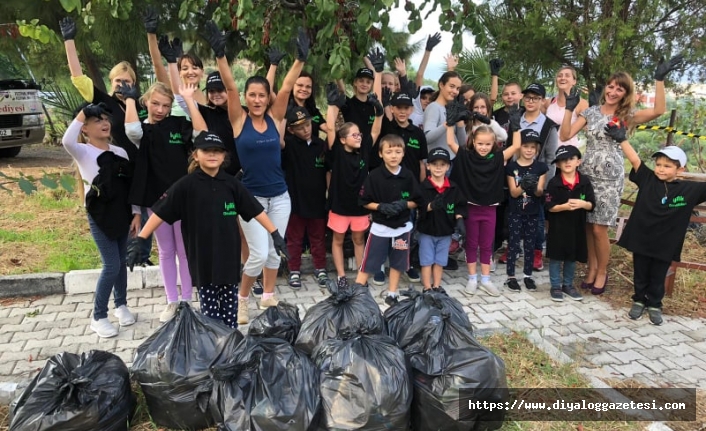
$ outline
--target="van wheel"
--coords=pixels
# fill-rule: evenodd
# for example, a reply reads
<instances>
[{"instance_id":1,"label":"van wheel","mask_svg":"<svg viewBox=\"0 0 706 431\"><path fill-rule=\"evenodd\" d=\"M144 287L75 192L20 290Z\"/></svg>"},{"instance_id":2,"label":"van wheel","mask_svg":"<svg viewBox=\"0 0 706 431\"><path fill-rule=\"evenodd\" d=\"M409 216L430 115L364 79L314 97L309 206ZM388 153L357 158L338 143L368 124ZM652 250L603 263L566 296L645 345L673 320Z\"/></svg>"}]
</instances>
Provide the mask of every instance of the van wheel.
<instances>
[{"instance_id":1,"label":"van wheel","mask_svg":"<svg viewBox=\"0 0 706 431\"><path fill-rule=\"evenodd\" d=\"M4 148L0 149L0 158L11 158L17 156L20 152L22 147L19 146L17 147Z\"/></svg>"}]
</instances>

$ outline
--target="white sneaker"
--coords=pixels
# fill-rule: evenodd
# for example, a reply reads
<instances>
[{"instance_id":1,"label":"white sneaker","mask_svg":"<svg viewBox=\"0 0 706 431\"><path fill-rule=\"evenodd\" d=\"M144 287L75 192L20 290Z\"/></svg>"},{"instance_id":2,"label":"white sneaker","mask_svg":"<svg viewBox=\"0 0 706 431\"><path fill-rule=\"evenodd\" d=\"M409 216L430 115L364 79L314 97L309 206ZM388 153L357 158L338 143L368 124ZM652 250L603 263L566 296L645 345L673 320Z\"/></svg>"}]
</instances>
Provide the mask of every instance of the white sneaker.
<instances>
[{"instance_id":1,"label":"white sneaker","mask_svg":"<svg viewBox=\"0 0 706 431\"><path fill-rule=\"evenodd\" d=\"M97 333L101 338L107 338L114 337L118 335L118 329L110 322L108 318L105 318L96 320L94 319L91 320L90 329Z\"/></svg>"},{"instance_id":2,"label":"white sneaker","mask_svg":"<svg viewBox=\"0 0 706 431\"><path fill-rule=\"evenodd\" d=\"M245 325L249 323L249 299L244 299L238 298L238 308L237 323L240 325Z\"/></svg>"},{"instance_id":3,"label":"white sneaker","mask_svg":"<svg viewBox=\"0 0 706 431\"><path fill-rule=\"evenodd\" d=\"M496 260L493 258L492 257L490 264L490 272L492 273L496 272L496 266L497 268Z\"/></svg>"},{"instance_id":4,"label":"white sneaker","mask_svg":"<svg viewBox=\"0 0 706 431\"><path fill-rule=\"evenodd\" d=\"M175 316L179 304L178 302L174 302L168 304L164 311L160 314L159 321L162 323L168 322L170 320Z\"/></svg>"},{"instance_id":5,"label":"white sneaker","mask_svg":"<svg viewBox=\"0 0 706 431\"><path fill-rule=\"evenodd\" d=\"M130 311L126 305L121 305L123 306L118 307L114 312L115 317L117 317L119 321L119 326L129 326L134 324L136 320L134 315Z\"/></svg>"},{"instance_id":6,"label":"white sneaker","mask_svg":"<svg viewBox=\"0 0 706 431\"><path fill-rule=\"evenodd\" d=\"M477 291L478 287L478 284L477 279L469 279L469 280L464 291L466 294L471 295L475 295Z\"/></svg>"},{"instance_id":7,"label":"white sneaker","mask_svg":"<svg viewBox=\"0 0 706 431\"><path fill-rule=\"evenodd\" d=\"M500 292L496 286L490 280L486 282L481 281L480 286L481 289L489 295L492 296L500 296Z\"/></svg>"},{"instance_id":8,"label":"white sneaker","mask_svg":"<svg viewBox=\"0 0 706 431\"><path fill-rule=\"evenodd\" d=\"M277 307L279 300L274 296L267 299L261 299L260 302L259 307L261 310L265 310L270 307Z\"/></svg>"}]
</instances>

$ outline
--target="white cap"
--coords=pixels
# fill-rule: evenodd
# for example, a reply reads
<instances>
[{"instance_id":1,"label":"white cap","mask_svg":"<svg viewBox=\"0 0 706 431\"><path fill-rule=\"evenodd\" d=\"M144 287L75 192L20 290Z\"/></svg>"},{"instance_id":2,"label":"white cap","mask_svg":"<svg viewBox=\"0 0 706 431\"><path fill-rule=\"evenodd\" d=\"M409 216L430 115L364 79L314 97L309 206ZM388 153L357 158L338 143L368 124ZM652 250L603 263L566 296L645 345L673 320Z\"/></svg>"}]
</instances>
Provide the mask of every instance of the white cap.
<instances>
[{"instance_id":1,"label":"white cap","mask_svg":"<svg viewBox=\"0 0 706 431\"><path fill-rule=\"evenodd\" d=\"M681 167L685 167L687 162L687 157L684 151L680 148L676 146L667 146L652 154L652 159L659 155L663 155L667 157L672 160L678 161Z\"/></svg>"}]
</instances>

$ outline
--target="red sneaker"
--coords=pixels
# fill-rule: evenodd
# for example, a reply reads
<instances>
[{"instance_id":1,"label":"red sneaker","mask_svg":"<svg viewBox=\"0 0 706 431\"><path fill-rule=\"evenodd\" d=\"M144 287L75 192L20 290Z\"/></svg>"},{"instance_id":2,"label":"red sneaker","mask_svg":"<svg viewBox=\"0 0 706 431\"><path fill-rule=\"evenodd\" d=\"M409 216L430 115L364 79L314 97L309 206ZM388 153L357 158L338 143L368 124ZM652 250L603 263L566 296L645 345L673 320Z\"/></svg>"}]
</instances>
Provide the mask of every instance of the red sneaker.
<instances>
[{"instance_id":1,"label":"red sneaker","mask_svg":"<svg viewBox=\"0 0 706 431\"><path fill-rule=\"evenodd\" d=\"M503 263L503 264L507 263L508 249L506 248L502 255L499 257L498 262Z\"/></svg>"},{"instance_id":2,"label":"red sneaker","mask_svg":"<svg viewBox=\"0 0 706 431\"><path fill-rule=\"evenodd\" d=\"M542 252L541 250L534 250L534 255L533 270L538 271L542 270L544 269Z\"/></svg>"}]
</instances>

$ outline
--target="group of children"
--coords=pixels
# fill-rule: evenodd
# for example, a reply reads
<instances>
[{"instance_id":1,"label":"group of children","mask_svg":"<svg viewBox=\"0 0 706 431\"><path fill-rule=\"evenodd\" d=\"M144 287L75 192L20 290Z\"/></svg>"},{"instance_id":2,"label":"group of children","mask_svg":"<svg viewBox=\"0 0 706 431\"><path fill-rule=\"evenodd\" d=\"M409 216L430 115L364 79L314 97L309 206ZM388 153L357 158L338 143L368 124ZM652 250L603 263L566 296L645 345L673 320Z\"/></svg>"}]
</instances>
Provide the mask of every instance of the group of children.
<instances>
[{"instance_id":1,"label":"group of children","mask_svg":"<svg viewBox=\"0 0 706 431\"><path fill-rule=\"evenodd\" d=\"M98 194L122 215L106 225L87 194L89 222L104 262L91 328L104 338L118 334L106 316L109 294L114 288L116 312L122 327L135 322L125 303L126 267L141 263L149 235L156 233L169 304L160 320L172 318L178 302L175 256L181 257L181 300L191 301L191 285L197 286L203 313L234 327L248 322L248 297L260 271L265 277L260 307L276 305L273 276L281 255L288 257L290 288L301 288L301 255L308 238L318 284L327 285L325 227L333 231L332 252L339 287L347 286L342 245L350 229L358 272L354 282L364 285L389 263L389 288L384 302L396 304L401 275L415 279L410 270L411 253L417 242L423 289L444 292L442 277L454 235L464 237L469 278L464 293L474 296L479 290L496 297L501 291L490 279L493 255L505 238L499 233L507 222L507 290L521 291L514 264L523 251L522 283L529 292L538 289L531 272L541 269L546 217L551 300L583 299L574 285L575 263L588 261L586 218L598 202L589 176L579 172L582 154L575 145L559 141L559 125L544 114L546 89L536 82L523 89L513 82L504 86L502 97L505 107L492 113L492 100L464 85L456 71L443 73L435 93L406 80L403 62L396 61L398 73L384 72L385 57L379 50L371 52L353 78L354 95L347 97L342 82L326 86L327 111L325 125L304 94L313 95L311 76L301 72L309 49L309 40L301 31L297 43L297 58L276 95L265 78L251 77L245 85L245 110L225 57L225 38L212 23L206 33L221 70L208 76L206 103L197 91L200 60L180 53L177 40L157 39L155 17L145 18L150 41L168 61L172 84L156 83L140 98L131 69L118 70L111 78L114 95L103 97L96 88L86 99L93 102L79 112L63 143L78 162L82 177L95 190L120 192ZM669 250L639 236L647 228L659 235L658 221L674 217L686 230L685 214L706 198L705 187L675 180L677 173L685 168L686 156L675 146L656 153L656 172L643 167L626 138L626 124L618 121L603 132L619 143L634 168L629 177L641 187L635 212L619 243L635 253L635 297L629 316L637 320L646 309L653 324L660 324L664 274L670 261L679 257L684 231ZM61 24L71 67L75 24L64 20ZM174 94L189 118L170 115ZM644 196L663 186L664 195L659 206ZM250 251L244 274L240 271L240 244ZM575 111L578 101L563 93L566 111ZM495 94L501 60L491 61ZM139 232L140 207L148 208L150 216ZM436 34L428 39L425 60L438 41ZM111 110L98 103L102 97L116 106ZM76 83L81 76L77 61L72 70ZM90 151L81 150L79 131ZM128 231L138 239L127 247ZM231 174L243 170L243 182ZM274 67L281 56L270 57ZM108 239L105 232L120 231ZM130 157L120 146L132 149Z\"/></svg>"}]
</instances>

